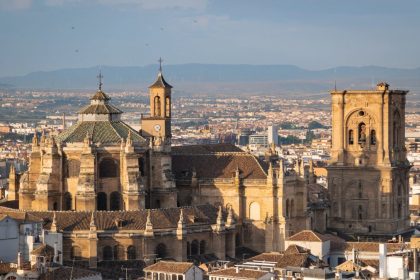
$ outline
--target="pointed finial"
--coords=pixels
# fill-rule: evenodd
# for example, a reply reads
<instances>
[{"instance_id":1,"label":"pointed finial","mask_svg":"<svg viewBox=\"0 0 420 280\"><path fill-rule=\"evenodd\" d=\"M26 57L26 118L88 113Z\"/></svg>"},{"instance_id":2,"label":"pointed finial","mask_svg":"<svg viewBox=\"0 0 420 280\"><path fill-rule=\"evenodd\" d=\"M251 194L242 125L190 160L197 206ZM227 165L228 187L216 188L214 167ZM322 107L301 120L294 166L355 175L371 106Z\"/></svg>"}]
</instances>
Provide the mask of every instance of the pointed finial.
<instances>
[{"instance_id":1,"label":"pointed finial","mask_svg":"<svg viewBox=\"0 0 420 280\"><path fill-rule=\"evenodd\" d=\"M226 222L226 227L229 228L233 228L235 224L234 216L233 215L233 211L232 207L229 207L228 214Z\"/></svg>"},{"instance_id":2,"label":"pointed finial","mask_svg":"<svg viewBox=\"0 0 420 280\"><path fill-rule=\"evenodd\" d=\"M53 216L53 220L51 225L51 229L49 229L53 232L57 232L57 224L56 211L54 211Z\"/></svg>"},{"instance_id":3,"label":"pointed finial","mask_svg":"<svg viewBox=\"0 0 420 280\"><path fill-rule=\"evenodd\" d=\"M178 224L184 224L185 220L184 222L184 215L183 208L181 208L180 211L180 215L179 219Z\"/></svg>"},{"instance_id":4,"label":"pointed finial","mask_svg":"<svg viewBox=\"0 0 420 280\"><path fill-rule=\"evenodd\" d=\"M162 65L163 59L160 57L158 61L159 63L159 73L162 73Z\"/></svg>"},{"instance_id":5,"label":"pointed finial","mask_svg":"<svg viewBox=\"0 0 420 280\"><path fill-rule=\"evenodd\" d=\"M91 215L90 226L91 231L93 228L96 228L96 223L94 213L94 211L92 211Z\"/></svg>"},{"instance_id":6,"label":"pointed finial","mask_svg":"<svg viewBox=\"0 0 420 280\"><path fill-rule=\"evenodd\" d=\"M149 208L147 211L147 216L145 228L145 233L144 231L145 236L151 237L154 236L153 227L153 225L151 221L151 212Z\"/></svg>"},{"instance_id":7,"label":"pointed finial","mask_svg":"<svg viewBox=\"0 0 420 280\"><path fill-rule=\"evenodd\" d=\"M97 76L98 80L98 85L99 91L102 91L102 85L103 85L102 81L103 75L101 73L101 69L99 72L99 75Z\"/></svg>"}]
</instances>

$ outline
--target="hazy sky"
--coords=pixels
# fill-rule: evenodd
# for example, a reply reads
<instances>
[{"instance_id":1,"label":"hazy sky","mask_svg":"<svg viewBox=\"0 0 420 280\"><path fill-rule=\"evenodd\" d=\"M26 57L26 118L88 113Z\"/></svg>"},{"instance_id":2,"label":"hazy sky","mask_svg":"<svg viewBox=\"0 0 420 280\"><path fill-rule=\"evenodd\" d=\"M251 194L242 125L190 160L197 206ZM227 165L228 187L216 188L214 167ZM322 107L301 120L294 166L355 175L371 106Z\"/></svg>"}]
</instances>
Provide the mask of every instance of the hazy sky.
<instances>
[{"instance_id":1,"label":"hazy sky","mask_svg":"<svg viewBox=\"0 0 420 280\"><path fill-rule=\"evenodd\" d=\"M291 64L310 69L318 69L346 65L375 65L406 68L420 67L420 0L353 0L349 1L337 0L289 0L221 0L217 1L205 0L0 0L0 76L19 75L34 71L102 65L136 66L154 63L161 55L167 64L198 63L251 64Z\"/></svg>"}]
</instances>

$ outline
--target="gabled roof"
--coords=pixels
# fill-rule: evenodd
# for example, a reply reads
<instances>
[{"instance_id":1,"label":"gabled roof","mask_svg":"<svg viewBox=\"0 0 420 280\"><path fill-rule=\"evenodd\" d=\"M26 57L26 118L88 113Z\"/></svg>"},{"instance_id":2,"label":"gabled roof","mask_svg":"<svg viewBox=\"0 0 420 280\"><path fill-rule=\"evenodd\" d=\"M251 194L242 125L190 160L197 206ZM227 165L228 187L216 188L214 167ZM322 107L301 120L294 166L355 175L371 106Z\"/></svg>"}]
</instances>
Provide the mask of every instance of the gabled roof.
<instances>
[{"instance_id":1,"label":"gabled roof","mask_svg":"<svg viewBox=\"0 0 420 280\"><path fill-rule=\"evenodd\" d=\"M157 272L170 273L183 274L187 272L188 270L194 266L194 264L189 262L185 262L167 261L160 261L147 267L143 269L146 272Z\"/></svg>"},{"instance_id":2,"label":"gabled roof","mask_svg":"<svg viewBox=\"0 0 420 280\"><path fill-rule=\"evenodd\" d=\"M326 237L321 234L318 233L311 230L304 230L295 234L287 239L289 241L297 241L316 242L324 242L328 240Z\"/></svg>"},{"instance_id":3,"label":"gabled roof","mask_svg":"<svg viewBox=\"0 0 420 280\"><path fill-rule=\"evenodd\" d=\"M343 263L335 267L337 268L334 268L338 271L353 272L357 270L361 270L362 267L359 265L355 263L351 260L348 260Z\"/></svg>"},{"instance_id":4,"label":"gabled roof","mask_svg":"<svg viewBox=\"0 0 420 280\"><path fill-rule=\"evenodd\" d=\"M83 142L86 136L89 135L94 143L121 143L121 139L127 139L130 130L133 143L146 143L146 140L135 130L125 123L121 121L84 121L77 123L61 133L56 137L56 141L59 142L72 143Z\"/></svg>"},{"instance_id":5,"label":"gabled roof","mask_svg":"<svg viewBox=\"0 0 420 280\"><path fill-rule=\"evenodd\" d=\"M168 83L165 80L161 71L160 73L159 71L157 79L149 88L172 88L172 86Z\"/></svg>"},{"instance_id":6,"label":"gabled roof","mask_svg":"<svg viewBox=\"0 0 420 280\"><path fill-rule=\"evenodd\" d=\"M302 254L309 253L310 251L310 250L300 246L293 244L291 245L289 245L287 249L286 249L284 253L285 255L298 254Z\"/></svg>"}]
</instances>

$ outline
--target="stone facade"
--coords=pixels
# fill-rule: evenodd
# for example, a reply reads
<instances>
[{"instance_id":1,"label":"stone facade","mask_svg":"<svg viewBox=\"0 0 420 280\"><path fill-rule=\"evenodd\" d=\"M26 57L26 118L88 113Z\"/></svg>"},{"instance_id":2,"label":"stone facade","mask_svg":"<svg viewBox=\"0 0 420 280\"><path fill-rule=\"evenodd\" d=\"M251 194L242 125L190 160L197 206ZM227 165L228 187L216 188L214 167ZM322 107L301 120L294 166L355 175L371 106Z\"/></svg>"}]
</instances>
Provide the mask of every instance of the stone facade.
<instances>
[{"instance_id":1,"label":"stone facade","mask_svg":"<svg viewBox=\"0 0 420 280\"><path fill-rule=\"evenodd\" d=\"M365 90L335 91L331 92L332 100L332 159L328 168L328 181L331 204L331 213L329 223L330 228L348 233L372 235L394 235L404 231L409 227L408 195L408 172L410 167L406 158L406 150L404 145L405 133L405 105L407 91L397 90L390 90L386 83L380 83L375 90Z\"/></svg>"}]
</instances>

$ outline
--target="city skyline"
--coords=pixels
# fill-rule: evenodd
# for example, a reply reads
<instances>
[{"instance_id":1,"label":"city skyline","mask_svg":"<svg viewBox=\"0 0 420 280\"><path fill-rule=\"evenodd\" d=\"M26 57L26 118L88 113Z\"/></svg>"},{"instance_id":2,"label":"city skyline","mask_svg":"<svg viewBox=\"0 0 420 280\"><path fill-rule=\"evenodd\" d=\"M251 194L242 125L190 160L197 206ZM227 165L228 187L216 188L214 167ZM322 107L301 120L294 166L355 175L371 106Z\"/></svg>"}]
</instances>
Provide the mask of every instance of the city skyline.
<instances>
[{"instance_id":1,"label":"city skyline","mask_svg":"<svg viewBox=\"0 0 420 280\"><path fill-rule=\"evenodd\" d=\"M264 6L260 3L231 1L227 2L178 0L174 1L120 1L102 0L81 2L73 0L23 1L0 0L0 29L3 39L0 48L0 77L26 74L35 71L46 71L64 68L88 67L96 65L137 66L155 64L157 57L163 56L166 64L203 63L223 64L291 64L311 70L323 69L340 66L357 66L374 65L401 68L415 68L420 66L417 50L420 45L420 39L416 35L420 20L417 16L420 11L420 4L410 0L404 5L391 1L354 1L347 3L332 1L264 1Z\"/></svg>"}]
</instances>

